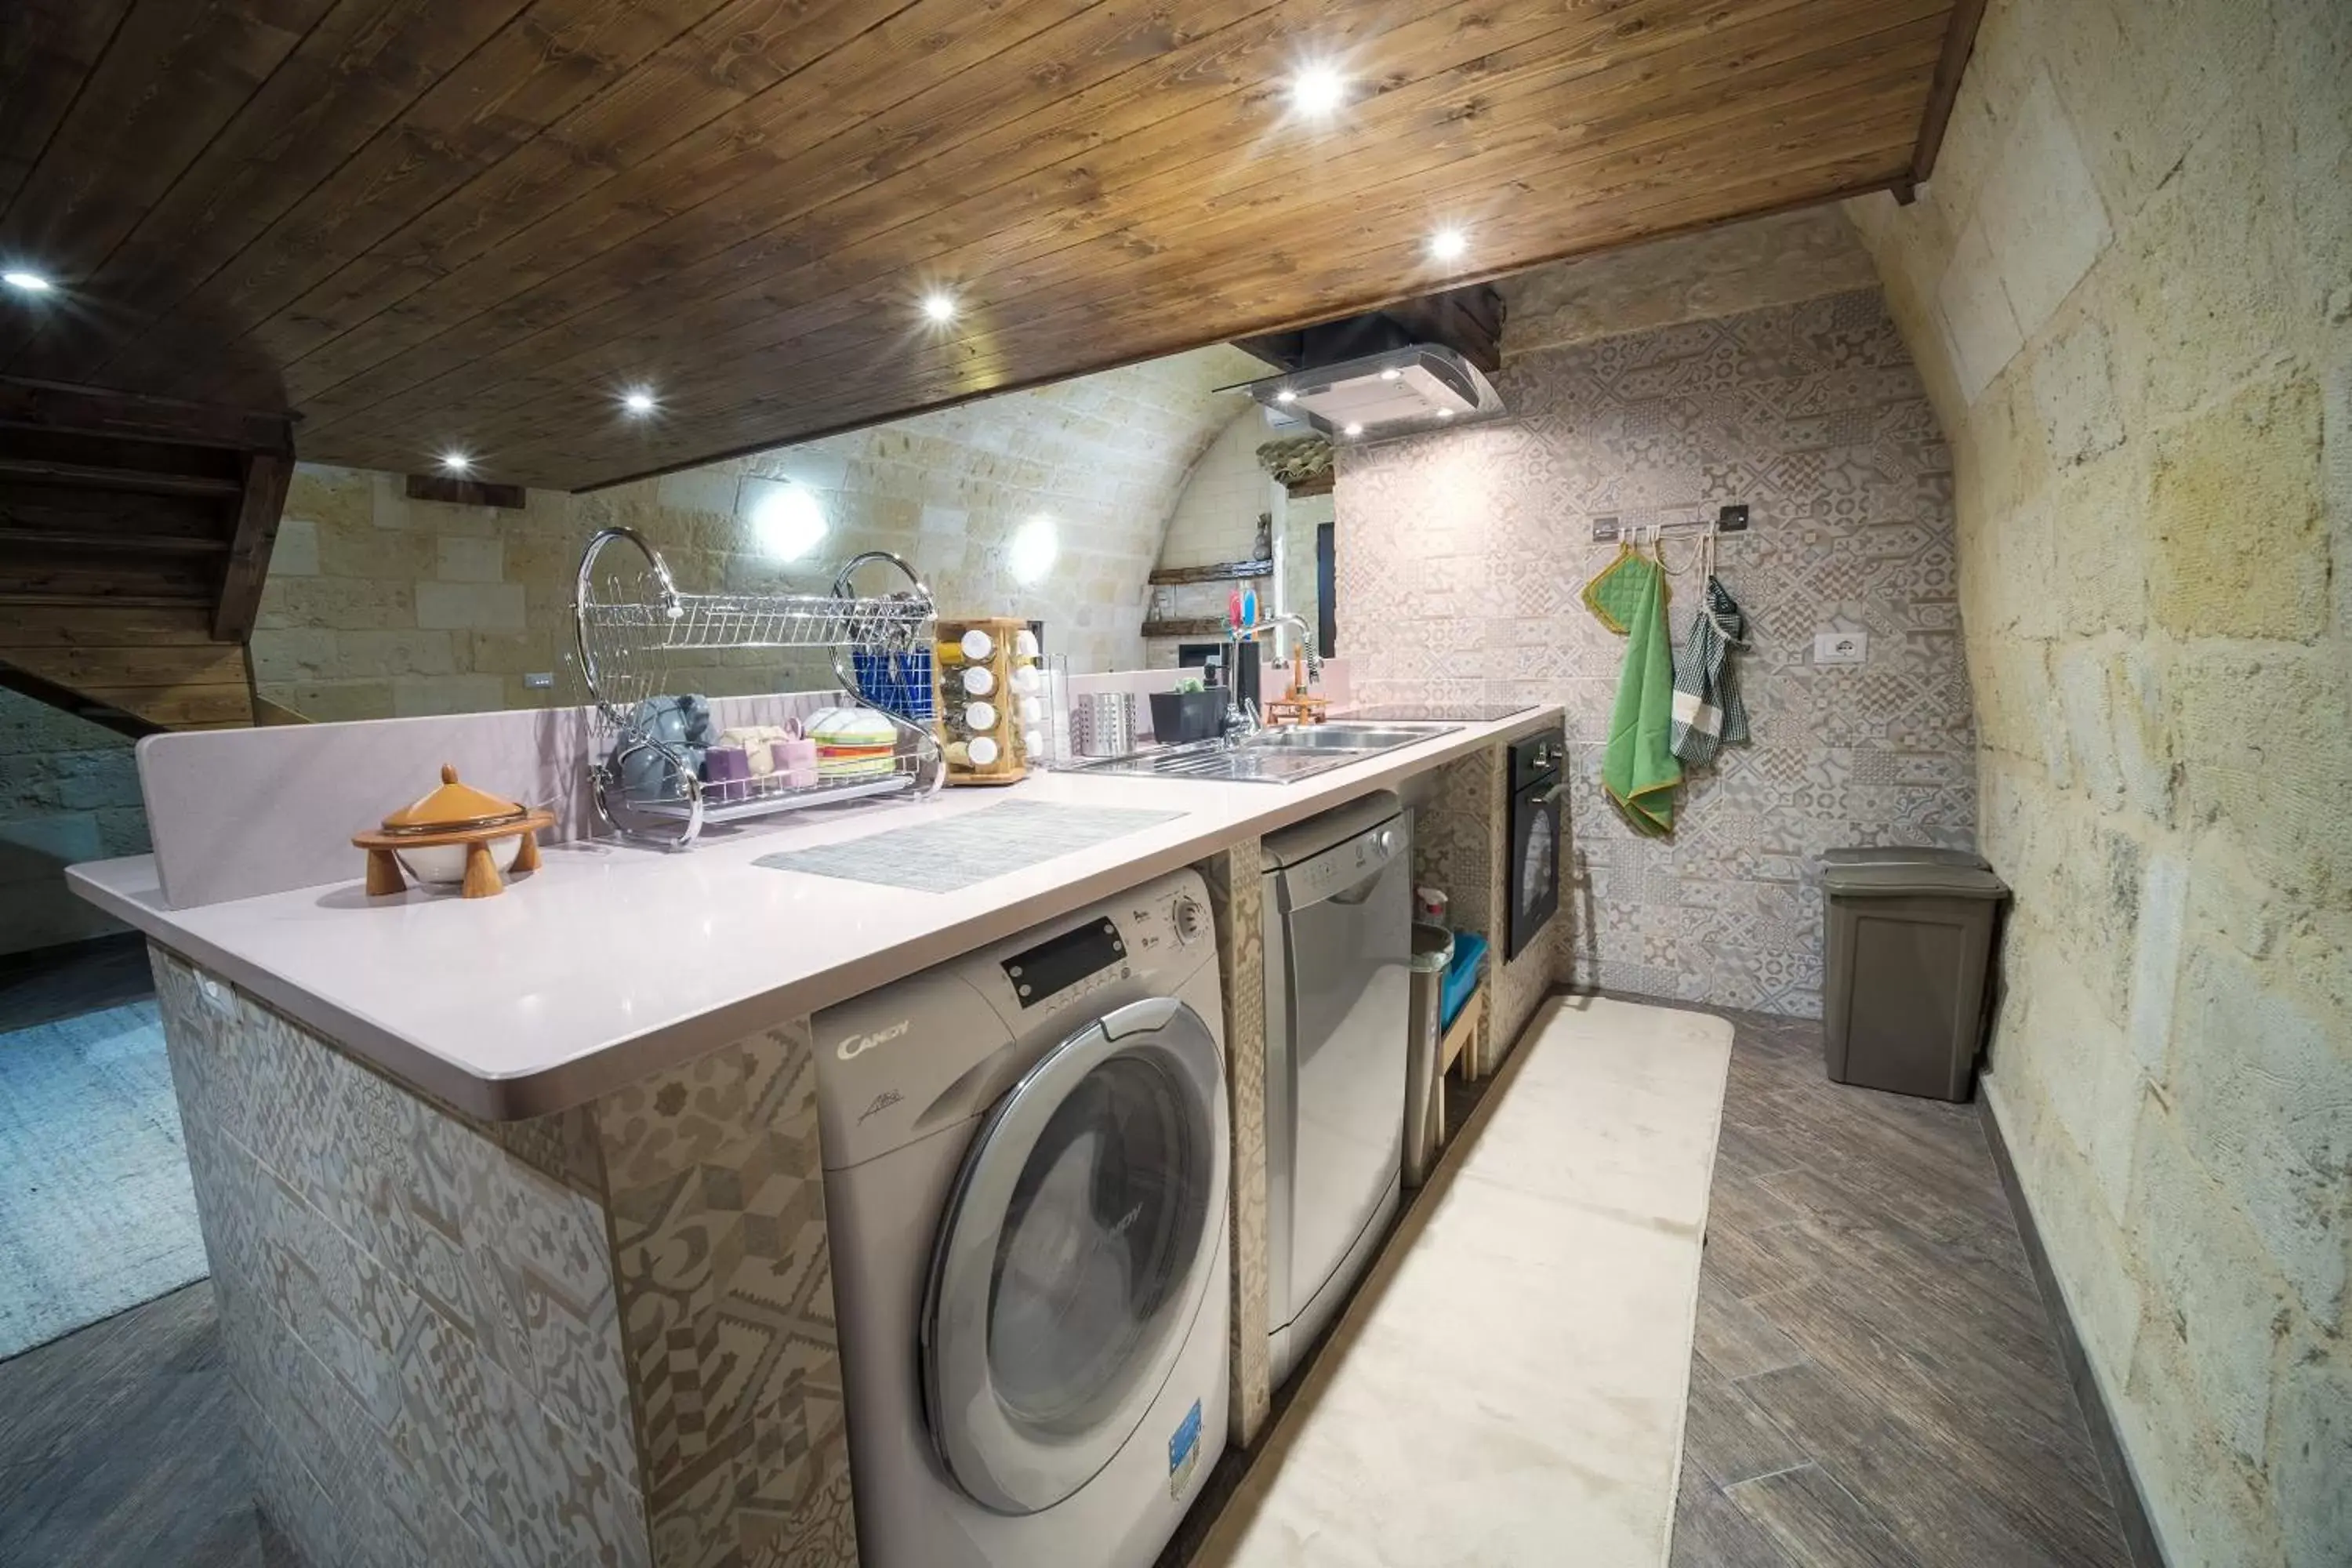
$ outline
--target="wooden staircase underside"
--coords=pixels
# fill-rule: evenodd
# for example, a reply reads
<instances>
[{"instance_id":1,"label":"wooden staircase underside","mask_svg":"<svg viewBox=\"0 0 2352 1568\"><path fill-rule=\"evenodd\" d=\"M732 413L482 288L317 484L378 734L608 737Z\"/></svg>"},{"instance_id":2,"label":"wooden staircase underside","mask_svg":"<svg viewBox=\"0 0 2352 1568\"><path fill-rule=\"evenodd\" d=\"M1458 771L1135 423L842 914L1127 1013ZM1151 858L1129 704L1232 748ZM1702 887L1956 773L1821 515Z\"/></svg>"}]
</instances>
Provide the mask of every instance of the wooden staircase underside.
<instances>
[{"instance_id":1,"label":"wooden staircase underside","mask_svg":"<svg viewBox=\"0 0 2352 1568\"><path fill-rule=\"evenodd\" d=\"M0 683L127 733L253 724L257 715L247 650L294 459L289 419L128 395L0 378Z\"/></svg>"}]
</instances>

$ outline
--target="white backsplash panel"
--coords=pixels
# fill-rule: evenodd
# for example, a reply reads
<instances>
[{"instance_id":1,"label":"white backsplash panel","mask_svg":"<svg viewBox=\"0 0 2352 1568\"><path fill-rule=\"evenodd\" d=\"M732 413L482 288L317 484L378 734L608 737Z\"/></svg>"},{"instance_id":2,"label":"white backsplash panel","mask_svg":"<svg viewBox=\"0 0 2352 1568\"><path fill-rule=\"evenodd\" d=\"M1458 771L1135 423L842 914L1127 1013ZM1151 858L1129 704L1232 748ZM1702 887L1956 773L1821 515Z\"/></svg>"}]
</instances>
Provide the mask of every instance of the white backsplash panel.
<instances>
[{"instance_id":1,"label":"white backsplash panel","mask_svg":"<svg viewBox=\"0 0 2352 1568\"><path fill-rule=\"evenodd\" d=\"M1562 702L1571 747L1570 841L1591 879L1562 900L1577 981L1642 994L1806 1016L1821 1011L1820 852L1841 844L1920 843L1972 847L1976 823L1973 737L1958 611L1950 458L1918 376L1875 289L1512 357L1496 381L1512 416L1495 425L1341 453L1337 489L1339 639L1364 702ZM1580 589L1617 552L1591 539L1596 516L1642 522L1695 517L1736 501L1752 508L1751 531L1723 537L1719 574L1749 616L1751 647L1735 656L1755 738L1686 775L1673 839L1649 841L1624 826L1601 794L1597 773L1625 646L1580 603ZM1677 634L1696 597L1694 540L1667 539ZM1813 635L1826 626L1865 633L1866 664L1816 664Z\"/></svg>"}]
</instances>

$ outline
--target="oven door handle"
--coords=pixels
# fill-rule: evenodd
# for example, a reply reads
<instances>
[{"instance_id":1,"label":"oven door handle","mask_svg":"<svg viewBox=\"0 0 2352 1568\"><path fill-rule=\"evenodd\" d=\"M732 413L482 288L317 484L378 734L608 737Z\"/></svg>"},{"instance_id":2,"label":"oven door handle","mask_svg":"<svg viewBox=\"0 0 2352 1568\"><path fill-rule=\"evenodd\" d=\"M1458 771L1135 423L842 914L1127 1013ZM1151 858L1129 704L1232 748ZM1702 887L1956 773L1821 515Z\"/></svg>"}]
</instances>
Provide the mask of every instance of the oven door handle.
<instances>
[{"instance_id":1,"label":"oven door handle","mask_svg":"<svg viewBox=\"0 0 2352 1568\"><path fill-rule=\"evenodd\" d=\"M1550 805L1559 796L1565 784L1563 781L1555 784L1540 793L1529 797L1528 804L1538 806Z\"/></svg>"}]
</instances>

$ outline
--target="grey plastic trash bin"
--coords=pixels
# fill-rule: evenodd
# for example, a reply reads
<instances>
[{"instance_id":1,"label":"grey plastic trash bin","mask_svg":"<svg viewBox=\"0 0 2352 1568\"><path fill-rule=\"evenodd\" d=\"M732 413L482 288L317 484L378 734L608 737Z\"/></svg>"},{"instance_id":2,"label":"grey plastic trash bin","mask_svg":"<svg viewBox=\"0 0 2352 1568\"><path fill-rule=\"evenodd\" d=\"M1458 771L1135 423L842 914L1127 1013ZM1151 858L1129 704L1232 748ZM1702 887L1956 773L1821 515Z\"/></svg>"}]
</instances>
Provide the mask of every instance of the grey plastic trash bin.
<instances>
[{"instance_id":1,"label":"grey plastic trash bin","mask_svg":"<svg viewBox=\"0 0 2352 1568\"><path fill-rule=\"evenodd\" d=\"M1453 933L1444 926L1416 921L1412 930L1409 1055L1404 1128L1402 1181L1409 1188L1423 1184L1441 1151L1444 1131L1442 1085L1435 1060L1441 1045L1443 990L1454 947Z\"/></svg>"},{"instance_id":2,"label":"grey plastic trash bin","mask_svg":"<svg viewBox=\"0 0 2352 1568\"><path fill-rule=\"evenodd\" d=\"M1963 850L1864 847L1830 851L1823 857L1822 883L1827 903L1824 999L1827 1073L1833 1081L1941 1100L1966 1100L1972 1095L1975 1058L1987 1024L1988 984L1996 918L2009 891L1980 858Z\"/></svg>"}]
</instances>

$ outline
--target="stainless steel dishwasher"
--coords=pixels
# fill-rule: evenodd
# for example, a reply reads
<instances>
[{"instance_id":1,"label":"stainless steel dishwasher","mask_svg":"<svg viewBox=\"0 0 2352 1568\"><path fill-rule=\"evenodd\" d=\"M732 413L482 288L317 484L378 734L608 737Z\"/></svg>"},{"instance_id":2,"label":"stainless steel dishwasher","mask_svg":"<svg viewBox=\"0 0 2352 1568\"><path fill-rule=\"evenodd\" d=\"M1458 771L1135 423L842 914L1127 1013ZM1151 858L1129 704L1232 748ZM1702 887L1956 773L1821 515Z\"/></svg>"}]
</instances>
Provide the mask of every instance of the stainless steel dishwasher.
<instances>
[{"instance_id":1,"label":"stainless steel dishwasher","mask_svg":"<svg viewBox=\"0 0 2352 1568\"><path fill-rule=\"evenodd\" d=\"M1408 1053L1411 931L1411 824L1394 795L1382 791L1267 837L1264 842L1265 1079L1271 1377L1279 1387L1348 1298L1399 1207Z\"/></svg>"}]
</instances>

